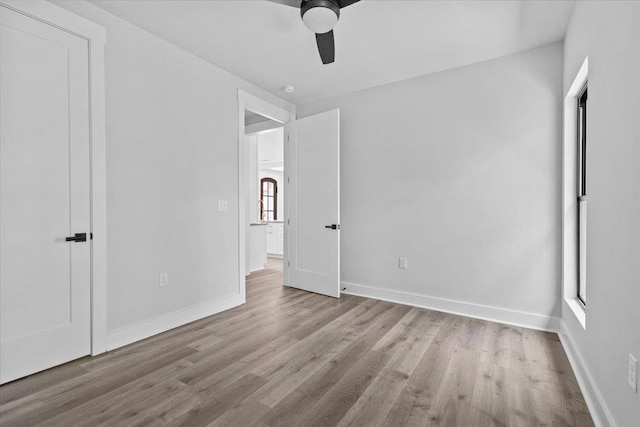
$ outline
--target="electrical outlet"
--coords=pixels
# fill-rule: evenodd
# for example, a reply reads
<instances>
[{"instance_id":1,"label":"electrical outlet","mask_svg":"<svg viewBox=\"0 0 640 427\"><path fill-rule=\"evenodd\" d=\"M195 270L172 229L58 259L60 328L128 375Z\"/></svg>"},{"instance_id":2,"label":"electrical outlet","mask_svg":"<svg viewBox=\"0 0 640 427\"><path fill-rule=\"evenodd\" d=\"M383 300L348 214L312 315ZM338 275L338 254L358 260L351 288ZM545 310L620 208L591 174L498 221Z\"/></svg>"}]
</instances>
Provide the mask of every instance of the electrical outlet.
<instances>
[{"instance_id":1,"label":"electrical outlet","mask_svg":"<svg viewBox=\"0 0 640 427\"><path fill-rule=\"evenodd\" d=\"M226 200L218 200L218 211L228 211L228 201Z\"/></svg>"},{"instance_id":2,"label":"electrical outlet","mask_svg":"<svg viewBox=\"0 0 640 427\"><path fill-rule=\"evenodd\" d=\"M169 280L168 273L160 273L159 276L159 285L160 287L164 287L169 285Z\"/></svg>"},{"instance_id":3,"label":"electrical outlet","mask_svg":"<svg viewBox=\"0 0 640 427\"><path fill-rule=\"evenodd\" d=\"M631 354L629 354L628 371L628 382L631 388L637 393L637 382L638 362L636 358Z\"/></svg>"},{"instance_id":4,"label":"electrical outlet","mask_svg":"<svg viewBox=\"0 0 640 427\"><path fill-rule=\"evenodd\" d=\"M399 260L399 268L402 269L407 269L407 258L405 257L400 257Z\"/></svg>"}]
</instances>

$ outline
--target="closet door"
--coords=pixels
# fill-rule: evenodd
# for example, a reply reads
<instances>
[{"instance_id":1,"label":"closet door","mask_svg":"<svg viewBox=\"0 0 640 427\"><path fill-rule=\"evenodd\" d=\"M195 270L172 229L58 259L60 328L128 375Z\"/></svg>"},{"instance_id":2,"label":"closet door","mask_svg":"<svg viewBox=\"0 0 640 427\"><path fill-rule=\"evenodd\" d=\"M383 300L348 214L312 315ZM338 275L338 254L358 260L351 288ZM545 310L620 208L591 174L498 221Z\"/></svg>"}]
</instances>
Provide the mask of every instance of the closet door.
<instances>
[{"instance_id":1,"label":"closet door","mask_svg":"<svg viewBox=\"0 0 640 427\"><path fill-rule=\"evenodd\" d=\"M90 172L88 45L86 40L0 5L0 329L0 382L4 383L66 362L90 353Z\"/></svg>"}]
</instances>

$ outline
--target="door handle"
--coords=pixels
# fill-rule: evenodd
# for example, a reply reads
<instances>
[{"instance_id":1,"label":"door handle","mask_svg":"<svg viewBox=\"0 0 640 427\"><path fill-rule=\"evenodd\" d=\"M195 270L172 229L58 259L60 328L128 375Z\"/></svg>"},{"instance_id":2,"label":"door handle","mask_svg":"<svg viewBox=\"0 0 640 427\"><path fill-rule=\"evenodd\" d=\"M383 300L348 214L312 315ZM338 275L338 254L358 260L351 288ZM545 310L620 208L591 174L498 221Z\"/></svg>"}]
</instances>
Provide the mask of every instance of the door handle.
<instances>
[{"instance_id":1,"label":"door handle","mask_svg":"<svg viewBox=\"0 0 640 427\"><path fill-rule=\"evenodd\" d=\"M85 233L75 233L75 235L70 237L66 237L65 240L65 241L70 242L86 242L87 238L87 234Z\"/></svg>"},{"instance_id":2,"label":"door handle","mask_svg":"<svg viewBox=\"0 0 640 427\"><path fill-rule=\"evenodd\" d=\"M340 225L338 224L332 224L330 225L326 225L325 228L330 229L337 230L335 229L340 229Z\"/></svg>"}]
</instances>

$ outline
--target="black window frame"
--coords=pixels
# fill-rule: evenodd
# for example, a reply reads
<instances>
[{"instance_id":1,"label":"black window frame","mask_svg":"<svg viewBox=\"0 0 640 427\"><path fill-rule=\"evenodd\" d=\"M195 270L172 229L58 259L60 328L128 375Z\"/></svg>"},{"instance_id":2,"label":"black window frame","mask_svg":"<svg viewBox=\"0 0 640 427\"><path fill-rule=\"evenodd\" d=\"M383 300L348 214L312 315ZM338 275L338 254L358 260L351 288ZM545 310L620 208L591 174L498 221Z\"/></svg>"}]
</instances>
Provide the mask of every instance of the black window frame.
<instances>
[{"instance_id":1,"label":"black window frame","mask_svg":"<svg viewBox=\"0 0 640 427\"><path fill-rule=\"evenodd\" d=\"M274 178L266 177L260 180L260 220L275 221L277 220L277 207L278 187L277 182ZM265 195L264 190L264 183L269 183L273 185L273 195L269 194ZM271 206L274 208L272 209L265 209L265 198L273 198ZM269 213L273 213L272 219L269 217Z\"/></svg>"}]
</instances>

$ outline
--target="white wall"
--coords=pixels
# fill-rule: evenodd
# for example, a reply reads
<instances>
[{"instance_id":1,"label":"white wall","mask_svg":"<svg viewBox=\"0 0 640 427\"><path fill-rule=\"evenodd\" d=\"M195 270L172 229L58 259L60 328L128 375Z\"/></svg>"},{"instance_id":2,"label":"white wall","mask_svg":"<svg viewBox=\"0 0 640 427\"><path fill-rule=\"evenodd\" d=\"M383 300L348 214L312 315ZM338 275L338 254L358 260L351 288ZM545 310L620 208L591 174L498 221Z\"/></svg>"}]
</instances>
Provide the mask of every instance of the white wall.
<instances>
[{"instance_id":1,"label":"white wall","mask_svg":"<svg viewBox=\"0 0 640 427\"><path fill-rule=\"evenodd\" d=\"M284 131L283 127L279 127L279 128L264 132L258 133L258 151L259 165L260 167L269 166L282 166L284 158Z\"/></svg>"},{"instance_id":2,"label":"white wall","mask_svg":"<svg viewBox=\"0 0 640 427\"><path fill-rule=\"evenodd\" d=\"M578 322L566 303L562 306L562 320L570 342L596 393L601 395L602 411L609 419L607 423L620 426L637 425L640 415L640 394L633 392L627 383L626 374L628 354L632 353L640 359L640 84L640 2L576 2L575 7L565 40L564 94L569 89L585 57L589 56L589 75L587 173L588 204L587 296L586 331Z\"/></svg>"},{"instance_id":3,"label":"white wall","mask_svg":"<svg viewBox=\"0 0 640 427\"><path fill-rule=\"evenodd\" d=\"M237 91L238 87L293 112L293 106L210 64L86 2L56 1L53 2L107 28L106 62L108 274L108 330L112 332L143 323L163 316L214 302L238 293L238 181L237 158L238 142ZM159 272L169 272L170 286L163 288L158 287ZM217 212L217 199L229 200L229 212ZM150 328L135 329L141 333Z\"/></svg>"},{"instance_id":4,"label":"white wall","mask_svg":"<svg viewBox=\"0 0 640 427\"><path fill-rule=\"evenodd\" d=\"M542 327L560 313L560 177L562 62L562 43L557 43L521 53L473 65L362 91L326 101L298 107L298 118L333 108L341 109L341 274L349 292L352 284L380 288L373 290L355 286L359 291L439 304L445 299L466 303L449 305L457 311L483 310L491 317L514 320L513 311L535 314L533 322ZM397 269L399 256L408 257L408 270ZM496 307L504 310L479 309L477 305ZM414 295L432 297L425 300Z\"/></svg>"}]
</instances>

